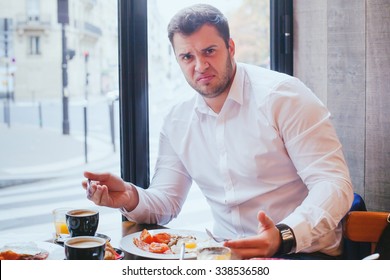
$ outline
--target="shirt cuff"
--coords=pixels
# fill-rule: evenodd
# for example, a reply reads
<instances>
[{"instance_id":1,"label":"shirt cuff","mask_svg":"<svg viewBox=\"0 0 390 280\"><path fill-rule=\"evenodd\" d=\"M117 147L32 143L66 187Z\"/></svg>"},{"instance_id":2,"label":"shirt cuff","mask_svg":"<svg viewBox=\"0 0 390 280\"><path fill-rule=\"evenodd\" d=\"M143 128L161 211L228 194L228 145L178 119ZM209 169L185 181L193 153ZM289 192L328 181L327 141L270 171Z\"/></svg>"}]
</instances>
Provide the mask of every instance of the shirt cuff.
<instances>
[{"instance_id":1,"label":"shirt cuff","mask_svg":"<svg viewBox=\"0 0 390 280\"><path fill-rule=\"evenodd\" d=\"M303 222L301 223L300 223L295 220L291 219L290 220L288 216L287 218L281 221L280 222L280 223L288 225L292 230L294 233L296 243L295 246L294 251L290 252L292 253L296 253L301 251L309 246L311 241L310 238L307 238L305 233L310 232L310 230L307 224Z\"/></svg>"},{"instance_id":2,"label":"shirt cuff","mask_svg":"<svg viewBox=\"0 0 390 280\"><path fill-rule=\"evenodd\" d=\"M145 207L142 207L142 205L146 205L144 201L143 191L144 190L134 185L137 189L138 193L139 201L138 205L131 211L127 211L124 207L119 208L119 211L130 221L132 221L138 223L142 221L142 223L145 223L146 219L146 217L150 217L149 216Z\"/></svg>"}]
</instances>

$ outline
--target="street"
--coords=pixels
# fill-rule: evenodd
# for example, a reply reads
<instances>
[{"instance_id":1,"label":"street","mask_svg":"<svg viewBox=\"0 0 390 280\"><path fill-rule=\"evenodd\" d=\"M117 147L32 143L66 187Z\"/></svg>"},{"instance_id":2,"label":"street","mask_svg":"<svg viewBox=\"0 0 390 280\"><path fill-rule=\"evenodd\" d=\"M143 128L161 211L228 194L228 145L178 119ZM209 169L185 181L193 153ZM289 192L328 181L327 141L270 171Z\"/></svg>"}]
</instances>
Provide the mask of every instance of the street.
<instances>
[{"instance_id":1,"label":"street","mask_svg":"<svg viewBox=\"0 0 390 280\"><path fill-rule=\"evenodd\" d=\"M116 140L119 134L118 125L119 121L118 119L119 113L118 102L113 103L103 96L101 97L96 97L88 101L81 99L72 100L68 105L69 115L70 133L84 133L84 113L83 108L87 107L87 123L88 131L97 134L105 135L110 138L110 124L109 105L114 104L114 113L116 128ZM63 119L62 110L62 103L58 100L45 100L47 101L16 103L10 102L10 127L16 124L30 125L50 129L62 131L62 123ZM1 100L0 107L0 114L4 120L4 114L5 100Z\"/></svg>"},{"instance_id":2,"label":"street","mask_svg":"<svg viewBox=\"0 0 390 280\"><path fill-rule=\"evenodd\" d=\"M86 199L85 193L81 186L82 178L76 174L68 178L61 178L14 186L0 189L0 245L3 243L27 241L40 241L49 240L53 237L54 231L53 218L51 213L53 209L60 207L85 208L90 208L97 209L100 213L100 219L98 231L111 237L113 246L118 246L122 237L121 220L121 214L118 210L105 207L99 207ZM203 231L205 227L212 228L211 217L206 203L202 195L197 187L194 185L190 192L187 200L179 217L171 222L167 226L171 228L197 230ZM107 171L115 172L115 168L112 169Z\"/></svg>"}]
</instances>

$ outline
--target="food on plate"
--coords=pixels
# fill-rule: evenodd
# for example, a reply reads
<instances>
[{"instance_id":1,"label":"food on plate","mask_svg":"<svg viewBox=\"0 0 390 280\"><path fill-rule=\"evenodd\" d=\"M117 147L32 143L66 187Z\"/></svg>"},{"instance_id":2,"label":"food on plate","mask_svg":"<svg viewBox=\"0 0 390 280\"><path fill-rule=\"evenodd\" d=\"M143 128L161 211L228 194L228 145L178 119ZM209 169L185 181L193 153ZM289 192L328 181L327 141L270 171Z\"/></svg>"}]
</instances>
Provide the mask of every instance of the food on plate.
<instances>
[{"instance_id":1,"label":"food on plate","mask_svg":"<svg viewBox=\"0 0 390 280\"><path fill-rule=\"evenodd\" d=\"M169 233L165 232L159 232L152 235L146 228L140 234L140 238L134 238L133 242L135 246L142 250L153 253L162 254L178 254L180 251L180 247L184 242L186 253L195 252L197 245L197 241L196 237L192 236L183 236Z\"/></svg>"},{"instance_id":2,"label":"food on plate","mask_svg":"<svg viewBox=\"0 0 390 280\"><path fill-rule=\"evenodd\" d=\"M121 258L120 254L118 254L108 240L106 244L104 260L116 260Z\"/></svg>"},{"instance_id":3,"label":"food on plate","mask_svg":"<svg viewBox=\"0 0 390 280\"><path fill-rule=\"evenodd\" d=\"M111 242L107 242L106 245L105 251L104 260L115 260L116 258L116 254L115 250L110 243Z\"/></svg>"},{"instance_id":4,"label":"food on plate","mask_svg":"<svg viewBox=\"0 0 390 280\"><path fill-rule=\"evenodd\" d=\"M167 233L163 232L159 233L157 233L153 235L152 240L153 238L153 242L158 243L162 243L169 244L169 243L171 240L171 235Z\"/></svg>"},{"instance_id":5,"label":"food on plate","mask_svg":"<svg viewBox=\"0 0 390 280\"><path fill-rule=\"evenodd\" d=\"M0 260L44 260L48 258L49 254L49 252L40 248L39 248L34 244L33 244L27 243L29 244L12 245L8 245L1 248L0 249Z\"/></svg>"},{"instance_id":6,"label":"food on plate","mask_svg":"<svg viewBox=\"0 0 390 280\"><path fill-rule=\"evenodd\" d=\"M169 246L165 243L152 242L149 246L149 251L155 253L172 253Z\"/></svg>"},{"instance_id":7,"label":"food on plate","mask_svg":"<svg viewBox=\"0 0 390 280\"><path fill-rule=\"evenodd\" d=\"M145 243L149 244L153 242L153 238L151 234L146 229L142 231L140 235L140 240Z\"/></svg>"}]
</instances>

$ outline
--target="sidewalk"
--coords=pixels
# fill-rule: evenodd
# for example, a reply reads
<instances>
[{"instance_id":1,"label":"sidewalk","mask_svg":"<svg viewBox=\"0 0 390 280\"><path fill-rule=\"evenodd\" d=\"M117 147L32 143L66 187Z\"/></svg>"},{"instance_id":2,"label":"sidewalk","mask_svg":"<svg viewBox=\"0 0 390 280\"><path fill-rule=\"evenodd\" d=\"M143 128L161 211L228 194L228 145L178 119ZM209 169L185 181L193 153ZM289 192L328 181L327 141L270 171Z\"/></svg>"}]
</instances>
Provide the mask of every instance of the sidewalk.
<instances>
[{"instance_id":1,"label":"sidewalk","mask_svg":"<svg viewBox=\"0 0 390 280\"><path fill-rule=\"evenodd\" d=\"M90 135L87 137L87 157L88 163L85 162L85 142L84 135L79 135L71 132L70 135L64 135L59 131L24 125L13 124L10 128L3 123L0 126L0 187L58 177L77 172L82 172L88 165L96 169L100 165L107 165L108 161L115 161L118 157L118 152L114 153L112 145L108 140L99 139Z\"/></svg>"}]
</instances>

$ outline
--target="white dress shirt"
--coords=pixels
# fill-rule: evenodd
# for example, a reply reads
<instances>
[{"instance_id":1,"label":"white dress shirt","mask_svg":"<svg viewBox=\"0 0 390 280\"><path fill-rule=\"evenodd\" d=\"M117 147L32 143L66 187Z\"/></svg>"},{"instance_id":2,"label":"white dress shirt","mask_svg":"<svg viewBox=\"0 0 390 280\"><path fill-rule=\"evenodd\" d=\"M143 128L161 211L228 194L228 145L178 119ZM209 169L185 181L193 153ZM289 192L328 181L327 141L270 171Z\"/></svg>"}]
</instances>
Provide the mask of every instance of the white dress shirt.
<instances>
[{"instance_id":1,"label":"white dress shirt","mask_svg":"<svg viewBox=\"0 0 390 280\"><path fill-rule=\"evenodd\" d=\"M319 251L332 255L340 255L341 227L340 221L349 209L353 199L353 192L348 170L338 138L329 118L330 113L315 95L299 80L290 76L254 66L238 63L235 77L226 101L219 114L214 113L206 104L201 96L197 94L189 100L174 107L166 118L160 135L159 152L154 177L148 190L139 189L139 205L131 212L121 211L129 219L137 222L165 224L178 215L185 200L193 180L198 184L211 207L215 222L214 232L218 235L234 238L255 235L258 231L257 212L262 209L277 223L285 223L293 229L297 241L296 252L310 252Z\"/></svg>"}]
</instances>

